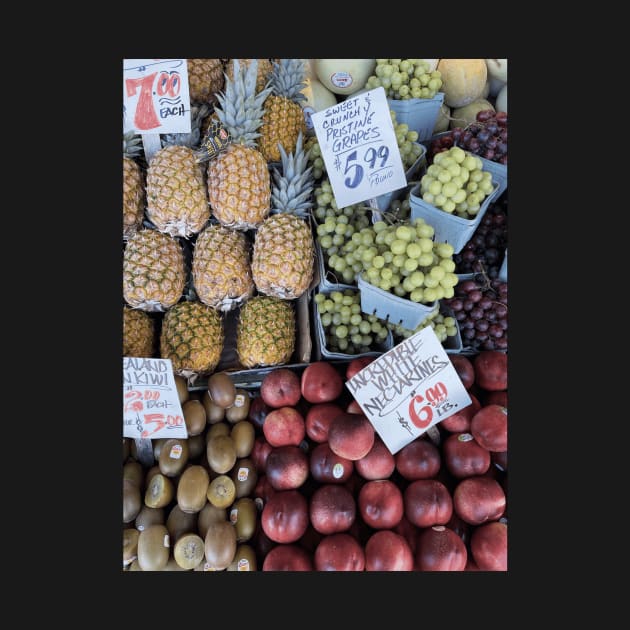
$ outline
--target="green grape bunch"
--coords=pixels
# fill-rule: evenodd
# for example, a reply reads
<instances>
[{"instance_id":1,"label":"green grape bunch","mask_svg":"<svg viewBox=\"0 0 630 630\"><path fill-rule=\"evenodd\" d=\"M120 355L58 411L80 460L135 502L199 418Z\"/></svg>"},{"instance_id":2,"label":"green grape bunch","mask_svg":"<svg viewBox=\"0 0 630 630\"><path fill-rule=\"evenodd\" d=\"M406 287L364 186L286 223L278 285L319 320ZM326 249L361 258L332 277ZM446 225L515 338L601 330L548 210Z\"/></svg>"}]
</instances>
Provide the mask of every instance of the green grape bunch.
<instances>
[{"instance_id":1,"label":"green grape bunch","mask_svg":"<svg viewBox=\"0 0 630 630\"><path fill-rule=\"evenodd\" d=\"M352 355L375 351L382 351L384 342L388 336L388 329L386 323L375 316L361 312L360 297L360 291L349 289L341 291L332 291L328 294L318 292L314 297L320 319L325 335L326 348L330 351Z\"/></svg>"},{"instance_id":2,"label":"green grape bunch","mask_svg":"<svg viewBox=\"0 0 630 630\"><path fill-rule=\"evenodd\" d=\"M441 74L438 70L430 71L429 63L421 59L376 59L375 74L369 77L364 87L368 90L383 86L389 99L396 100L423 99L432 99L439 91L443 84Z\"/></svg>"},{"instance_id":3,"label":"green grape bunch","mask_svg":"<svg viewBox=\"0 0 630 630\"><path fill-rule=\"evenodd\" d=\"M457 323L454 317L446 315L440 312L439 305L436 305L436 308L414 329L408 329L388 321L387 325L394 335L396 341L400 341L404 340L423 329L429 326L432 328L438 339L443 344L449 338L457 335Z\"/></svg>"}]
</instances>

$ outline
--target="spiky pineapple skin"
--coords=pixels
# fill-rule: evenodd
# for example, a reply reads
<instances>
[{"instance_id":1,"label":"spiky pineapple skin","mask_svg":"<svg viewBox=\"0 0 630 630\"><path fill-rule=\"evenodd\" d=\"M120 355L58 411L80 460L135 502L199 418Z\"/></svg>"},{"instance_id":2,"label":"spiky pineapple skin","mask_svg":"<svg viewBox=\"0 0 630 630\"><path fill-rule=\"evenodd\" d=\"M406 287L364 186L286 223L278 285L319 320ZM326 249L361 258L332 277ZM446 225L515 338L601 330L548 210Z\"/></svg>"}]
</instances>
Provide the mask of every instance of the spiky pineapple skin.
<instances>
[{"instance_id":1,"label":"spiky pineapple skin","mask_svg":"<svg viewBox=\"0 0 630 630\"><path fill-rule=\"evenodd\" d=\"M294 151L300 130L305 136L307 130L302 107L298 104L286 98L272 95L267 98L261 128L261 135L258 141L259 149L267 162L278 162L281 158L278 143L282 144L287 153Z\"/></svg>"},{"instance_id":2,"label":"spiky pineapple skin","mask_svg":"<svg viewBox=\"0 0 630 630\"><path fill-rule=\"evenodd\" d=\"M253 295L254 287L250 264L249 245L245 234L219 225L209 225L197 237L193 254L192 267L192 274L194 287L201 302L213 308L223 311L232 310Z\"/></svg>"},{"instance_id":3,"label":"spiky pineapple skin","mask_svg":"<svg viewBox=\"0 0 630 630\"><path fill-rule=\"evenodd\" d=\"M268 81L272 68L272 62L268 59L258 59L257 75L256 82L256 91L258 92L264 88ZM234 66L233 59L230 59L226 65L225 72L230 80L234 78ZM238 59L239 63L244 66L249 66L252 60L253 59Z\"/></svg>"},{"instance_id":4,"label":"spiky pineapple skin","mask_svg":"<svg viewBox=\"0 0 630 630\"><path fill-rule=\"evenodd\" d=\"M225 151L209 162L207 172L208 195L213 215L223 226L244 230L256 228L269 214L271 193L269 172L266 160L257 149L239 144L231 144Z\"/></svg>"},{"instance_id":5,"label":"spiky pineapple skin","mask_svg":"<svg viewBox=\"0 0 630 630\"><path fill-rule=\"evenodd\" d=\"M132 309L124 305L123 310L123 356L134 357L145 357L150 358L154 356L156 351L156 334L155 321L145 311Z\"/></svg>"},{"instance_id":6,"label":"spiky pineapple skin","mask_svg":"<svg viewBox=\"0 0 630 630\"><path fill-rule=\"evenodd\" d=\"M174 236L182 236L187 238L199 232L209 220L210 214L202 169L196 162L193 150L186 146L170 145L157 151L150 163L147 173L147 216L160 231Z\"/></svg>"},{"instance_id":7,"label":"spiky pineapple skin","mask_svg":"<svg viewBox=\"0 0 630 630\"><path fill-rule=\"evenodd\" d=\"M295 314L291 303L273 297L257 296L250 299L241 307L237 327L237 338L236 342L239 361L246 368L278 365L289 362L295 347L295 335L296 329Z\"/></svg>"},{"instance_id":8,"label":"spiky pineapple skin","mask_svg":"<svg viewBox=\"0 0 630 630\"><path fill-rule=\"evenodd\" d=\"M275 214L267 218L258 229L255 239L252 260L252 274L257 290L263 294L289 300L298 298L308 289L314 274L314 245L311 231L307 222L297 216L286 214Z\"/></svg>"},{"instance_id":9,"label":"spiky pineapple skin","mask_svg":"<svg viewBox=\"0 0 630 630\"><path fill-rule=\"evenodd\" d=\"M144 190L142 174L140 167L133 159L123 156L123 239L127 239L140 228L144 214Z\"/></svg>"},{"instance_id":10,"label":"spiky pineapple skin","mask_svg":"<svg viewBox=\"0 0 630 630\"><path fill-rule=\"evenodd\" d=\"M216 99L216 93L223 89L224 81L223 65L221 59L187 59L187 63L189 87L190 98L191 102L213 103Z\"/></svg>"},{"instance_id":11,"label":"spiky pineapple skin","mask_svg":"<svg viewBox=\"0 0 630 630\"><path fill-rule=\"evenodd\" d=\"M162 358L171 360L174 373L182 376L201 375L208 374L214 371L219 362L224 342L223 322L217 311L197 301L183 301L171 308L164 316L160 339L160 354Z\"/></svg>"},{"instance_id":12,"label":"spiky pineapple skin","mask_svg":"<svg viewBox=\"0 0 630 630\"><path fill-rule=\"evenodd\" d=\"M182 296L186 279L182 246L172 237L153 229L142 229L131 236L127 242L123 256L123 297L131 307L149 311L163 311L173 306Z\"/></svg>"}]
</instances>

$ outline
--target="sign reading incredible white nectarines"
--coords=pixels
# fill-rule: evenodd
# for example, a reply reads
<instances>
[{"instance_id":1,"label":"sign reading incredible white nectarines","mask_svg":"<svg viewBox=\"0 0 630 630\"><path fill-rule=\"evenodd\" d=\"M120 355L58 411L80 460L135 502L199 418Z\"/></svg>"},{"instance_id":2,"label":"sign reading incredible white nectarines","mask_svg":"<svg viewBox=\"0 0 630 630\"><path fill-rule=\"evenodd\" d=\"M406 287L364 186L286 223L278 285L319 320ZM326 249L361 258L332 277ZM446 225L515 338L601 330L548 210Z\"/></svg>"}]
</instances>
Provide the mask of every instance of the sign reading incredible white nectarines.
<instances>
[{"instance_id":1,"label":"sign reading incredible white nectarines","mask_svg":"<svg viewBox=\"0 0 630 630\"><path fill-rule=\"evenodd\" d=\"M431 327L425 327L369 364L345 383L347 387L391 453L395 453L422 434L429 428L471 404L471 399L444 349Z\"/></svg>"},{"instance_id":2,"label":"sign reading incredible white nectarines","mask_svg":"<svg viewBox=\"0 0 630 630\"><path fill-rule=\"evenodd\" d=\"M311 118L334 195L337 206L341 208L405 187L407 183L405 171L398 146L384 88L380 87L351 97L333 106L312 114Z\"/></svg>"},{"instance_id":3,"label":"sign reading incredible white nectarines","mask_svg":"<svg viewBox=\"0 0 630 630\"><path fill-rule=\"evenodd\" d=\"M141 439L176 438L187 438L188 436L172 367L171 359L123 357L123 436Z\"/></svg>"}]
</instances>

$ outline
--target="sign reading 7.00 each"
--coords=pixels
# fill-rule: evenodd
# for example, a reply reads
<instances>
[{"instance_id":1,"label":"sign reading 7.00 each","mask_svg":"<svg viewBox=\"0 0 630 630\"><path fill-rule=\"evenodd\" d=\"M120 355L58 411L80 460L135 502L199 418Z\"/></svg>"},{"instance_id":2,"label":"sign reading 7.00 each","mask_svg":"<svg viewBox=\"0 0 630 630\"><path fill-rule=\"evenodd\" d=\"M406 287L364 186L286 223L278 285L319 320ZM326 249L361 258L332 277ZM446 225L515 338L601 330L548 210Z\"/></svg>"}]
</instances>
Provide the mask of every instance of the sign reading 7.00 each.
<instances>
[{"instance_id":1,"label":"sign reading 7.00 each","mask_svg":"<svg viewBox=\"0 0 630 630\"><path fill-rule=\"evenodd\" d=\"M178 437L187 438L188 436L170 359L123 357L123 437L152 439Z\"/></svg>"},{"instance_id":2,"label":"sign reading 7.00 each","mask_svg":"<svg viewBox=\"0 0 630 630\"><path fill-rule=\"evenodd\" d=\"M139 134L190 133L191 129L190 116L190 101L186 59L125 59L123 63L123 132L127 133L132 131Z\"/></svg>"},{"instance_id":3,"label":"sign reading 7.00 each","mask_svg":"<svg viewBox=\"0 0 630 630\"><path fill-rule=\"evenodd\" d=\"M337 207L342 208L405 187L407 183L404 168L398 147L384 88L380 87L360 94L319 112L312 114L311 118L332 187Z\"/></svg>"},{"instance_id":4,"label":"sign reading 7.00 each","mask_svg":"<svg viewBox=\"0 0 630 630\"><path fill-rule=\"evenodd\" d=\"M468 406L472 401L449 358L431 327L425 327L369 364L345 384L392 454L404 447L432 426Z\"/></svg>"}]
</instances>

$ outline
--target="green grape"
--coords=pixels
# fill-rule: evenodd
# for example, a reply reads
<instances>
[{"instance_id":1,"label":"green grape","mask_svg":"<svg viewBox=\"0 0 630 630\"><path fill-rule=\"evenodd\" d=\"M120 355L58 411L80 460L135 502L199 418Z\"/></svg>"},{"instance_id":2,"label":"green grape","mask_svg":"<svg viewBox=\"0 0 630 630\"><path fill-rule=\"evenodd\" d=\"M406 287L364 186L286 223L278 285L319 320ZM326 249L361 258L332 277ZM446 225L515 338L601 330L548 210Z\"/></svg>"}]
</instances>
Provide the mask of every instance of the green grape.
<instances>
[{"instance_id":1,"label":"green grape","mask_svg":"<svg viewBox=\"0 0 630 630\"><path fill-rule=\"evenodd\" d=\"M377 234L387 229L387 222L386 224L383 220L375 222L372 227L373 231L377 233Z\"/></svg>"},{"instance_id":2,"label":"green grape","mask_svg":"<svg viewBox=\"0 0 630 630\"><path fill-rule=\"evenodd\" d=\"M369 268L368 268L366 272L366 277L369 283L375 284L380 278L380 268L378 268L373 266Z\"/></svg>"},{"instance_id":3,"label":"green grape","mask_svg":"<svg viewBox=\"0 0 630 630\"><path fill-rule=\"evenodd\" d=\"M363 335L362 338L362 345L369 349L373 342L373 338L369 335Z\"/></svg>"},{"instance_id":4,"label":"green grape","mask_svg":"<svg viewBox=\"0 0 630 630\"><path fill-rule=\"evenodd\" d=\"M380 275L381 279L387 281L391 281L393 274L392 270L389 268L382 268L380 271Z\"/></svg>"},{"instance_id":5,"label":"green grape","mask_svg":"<svg viewBox=\"0 0 630 630\"><path fill-rule=\"evenodd\" d=\"M339 234L335 234L333 237L333 244L339 246L343 245L345 241L344 236Z\"/></svg>"},{"instance_id":6,"label":"green grape","mask_svg":"<svg viewBox=\"0 0 630 630\"><path fill-rule=\"evenodd\" d=\"M361 335L357 333L357 334L352 335L351 339L352 344L359 346L361 342Z\"/></svg>"},{"instance_id":7,"label":"green grape","mask_svg":"<svg viewBox=\"0 0 630 630\"><path fill-rule=\"evenodd\" d=\"M407 259L405 255L403 254L398 254L393 257L392 262L392 263L395 267L399 269L405 266L405 262Z\"/></svg>"},{"instance_id":8,"label":"green grape","mask_svg":"<svg viewBox=\"0 0 630 630\"><path fill-rule=\"evenodd\" d=\"M366 246L371 246L374 242L374 236L370 231L366 231L362 230L361 237L361 243Z\"/></svg>"},{"instance_id":9,"label":"green grape","mask_svg":"<svg viewBox=\"0 0 630 630\"><path fill-rule=\"evenodd\" d=\"M348 329L346 325L342 324L336 326L335 334L337 338L341 339L345 338L348 334Z\"/></svg>"},{"instance_id":10,"label":"green grape","mask_svg":"<svg viewBox=\"0 0 630 630\"><path fill-rule=\"evenodd\" d=\"M357 261L352 266L352 270L354 274L356 274L360 273L363 269L363 265L361 262Z\"/></svg>"},{"instance_id":11,"label":"green grape","mask_svg":"<svg viewBox=\"0 0 630 630\"><path fill-rule=\"evenodd\" d=\"M439 282L439 280L430 275L430 272L429 274L425 274L424 281L424 287L427 288L434 288L438 286Z\"/></svg>"},{"instance_id":12,"label":"green grape","mask_svg":"<svg viewBox=\"0 0 630 630\"><path fill-rule=\"evenodd\" d=\"M377 285L380 288L385 291L389 291L389 290L392 286L390 281L385 279L381 279Z\"/></svg>"},{"instance_id":13,"label":"green grape","mask_svg":"<svg viewBox=\"0 0 630 630\"><path fill-rule=\"evenodd\" d=\"M393 263L393 259L394 255L391 251L387 250L382 253L382 256L385 264L389 265Z\"/></svg>"},{"instance_id":14,"label":"green grape","mask_svg":"<svg viewBox=\"0 0 630 630\"><path fill-rule=\"evenodd\" d=\"M372 264L374 268L379 269L383 268L385 261L383 257L383 256L378 255L380 256L375 256L372 260Z\"/></svg>"},{"instance_id":15,"label":"green grape","mask_svg":"<svg viewBox=\"0 0 630 630\"><path fill-rule=\"evenodd\" d=\"M438 300L444 298L444 289L439 283L434 289L436 293L436 295L435 299Z\"/></svg>"},{"instance_id":16,"label":"green grape","mask_svg":"<svg viewBox=\"0 0 630 630\"><path fill-rule=\"evenodd\" d=\"M342 278L345 284L350 284L355 282L355 271L351 268L346 268L342 273Z\"/></svg>"},{"instance_id":17,"label":"green grape","mask_svg":"<svg viewBox=\"0 0 630 630\"><path fill-rule=\"evenodd\" d=\"M332 315L329 313L324 313L322 314L321 315L321 320L322 324L325 328L330 326L332 322Z\"/></svg>"},{"instance_id":18,"label":"green grape","mask_svg":"<svg viewBox=\"0 0 630 630\"><path fill-rule=\"evenodd\" d=\"M399 89L399 93L402 97L409 96L410 94L410 89L408 85L401 85Z\"/></svg>"},{"instance_id":19,"label":"green grape","mask_svg":"<svg viewBox=\"0 0 630 630\"><path fill-rule=\"evenodd\" d=\"M415 271L418 267L418 259L416 258L405 258L403 265L404 269L409 272L411 272Z\"/></svg>"},{"instance_id":20,"label":"green grape","mask_svg":"<svg viewBox=\"0 0 630 630\"><path fill-rule=\"evenodd\" d=\"M351 315L350 319L350 323L354 326L359 326L360 328L361 323L364 321L361 316L362 315L358 314L355 313Z\"/></svg>"},{"instance_id":21,"label":"green grape","mask_svg":"<svg viewBox=\"0 0 630 630\"><path fill-rule=\"evenodd\" d=\"M382 72L381 76L384 77L391 77L394 71L393 65L391 63L387 63L382 66Z\"/></svg>"},{"instance_id":22,"label":"green grape","mask_svg":"<svg viewBox=\"0 0 630 630\"><path fill-rule=\"evenodd\" d=\"M351 311L353 315L356 314L360 314L361 312L360 302L358 303L356 302L351 305ZM360 300L359 294L357 292L356 299Z\"/></svg>"},{"instance_id":23,"label":"green grape","mask_svg":"<svg viewBox=\"0 0 630 630\"><path fill-rule=\"evenodd\" d=\"M400 286L405 293L410 293L415 289L417 285L414 284L410 276L407 276L403 281Z\"/></svg>"},{"instance_id":24,"label":"green grape","mask_svg":"<svg viewBox=\"0 0 630 630\"><path fill-rule=\"evenodd\" d=\"M413 288L421 288L424 284L424 274L421 270L417 270L412 273L409 277L409 279L413 286Z\"/></svg>"},{"instance_id":25,"label":"green grape","mask_svg":"<svg viewBox=\"0 0 630 630\"><path fill-rule=\"evenodd\" d=\"M393 287L393 291L396 296L403 298L405 297L408 291L404 288L403 284L398 284Z\"/></svg>"}]
</instances>

